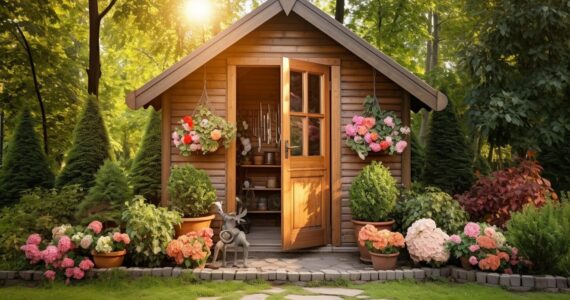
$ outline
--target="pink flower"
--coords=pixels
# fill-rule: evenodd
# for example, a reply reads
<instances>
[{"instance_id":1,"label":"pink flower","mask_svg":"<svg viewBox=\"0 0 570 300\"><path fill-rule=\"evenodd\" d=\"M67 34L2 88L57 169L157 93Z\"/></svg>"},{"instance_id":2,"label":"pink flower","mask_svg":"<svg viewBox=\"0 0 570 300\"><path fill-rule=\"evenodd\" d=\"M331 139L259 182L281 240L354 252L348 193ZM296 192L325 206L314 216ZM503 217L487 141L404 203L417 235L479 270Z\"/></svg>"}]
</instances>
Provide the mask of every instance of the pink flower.
<instances>
[{"instance_id":1,"label":"pink flower","mask_svg":"<svg viewBox=\"0 0 570 300\"><path fill-rule=\"evenodd\" d=\"M517 256L519 251L518 252L518 248L514 247L512 247L511 250L512 256L516 256L515 257Z\"/></svg>"},{"instance_id":2,"label":"pink flower","mask_svg":"<svg viewBox=\"0 0 570 300\"><path fill-rule=\"evenodd\" d=\"M76 267L72 269L73 271L73 278L79 280L83 278L84 276L84 271L77 267Z\"/></svg>"},{"instance_id":3,"label":"pink flower","mask_svg":"<svg viewBox=\"0 0 570 300\"><path fill-rule=\"evenodd\" d=\"M461 237L458 235L455 234L450 236L449 240L455 244L460 244L461 242Z\"/></svg>"},{"instance_id":4,"label":"pink flower","mask_svg":"<svg viewBox=\"0 0 570 300\"><path fill-rule=\"evenodd\" d=\"M402 140L398 142L397 141L396 147L396 151L397 153L401 153L404 152L404 151L407 146L407 142L403 140Z\"/></svg>"},{"instance_id":5,"label":"pink flower","mask_svg":"<svg viewBox=\"0 0 570 300\"><path fill-rule=\"evenodd\" d=\"M124 233L121 234L123 243L128 244L130 243L130 238L128 234Z\"/></svg>"},{"instance_id":6,"label":"pink flower","mask_svg":"<svg viewBox=\"0 0 570 300\"><path fill-rule=\"evenodd\" d=\"M352 122L356 125L362 125L363 121L364 121L364 117L363 117L359 115L355 115L354 117L353 115Z\"/></svg>"},{"instance_id":7,"label":"pink flower","mask_svg":"<svg viewBox=\"0 0 570 300\"><path fill-rule=\"evenodd\" d=\"M365 142L369 144L373 141L371 139L371 135L370 133L366 133L364 137Z\"/></svg>"},{"instance_id":8,"label":"pink flower","mask_svg":"<svg viewBox=\"0 0 570 300\"><path fill-rule=\"evenodd\" d=\"M84 271L87 271L94 267L94 263L88 258L84 258L79 264L79 268Z\"/></svg>"},{"instance_id":9,"label":"pink flower","mask_svg":"<svg viewBox=\"0 0 570 300\"><path fill-rule=\"evenodd\" d=\"M92 230L95 234L99 234L101 231L103 227L103 224L99 221L92 221L88 226L88 228Z\"/></svg>"},{"instance_id":10,"label":"pink flower","mask_svg":"<svg viewBox=\"0 0 570 300\"><path fill-rule=\"evenodd\" d=\"M376 122L375 118L371 117L367 117L369 118L365 118L363 121L364 127L365 125L368 129L372 129L375 126Z\"/></svg>"},{"instance_id":11,"label":"pink flower","mask_svg":"<svg viewBox=\"0 0 570 300\"><path fill-rule=\"evenodd\" d=\"M472 265L477 265L478 263L478 261L476 257L475 256L471 256L469 259L469 263Z\"/></svg>"},{"instance_id":12,"label":"pink flower","mask_svg":"<svg viewBox=\"0 0 570 300\"><path fill-rule=\"evenodd\" d=\"M395 125L394 120L392 117L389 116L387 117L383 120L384 124L392 128L394 128Z\"/></svg>"},{"instance_id":13,"label":"pink flower","mask_svg":"<svg viewBox=\"0 0 570 300\"><path fill-rule=\"evenodd\" d=\"M42 259L41 253L37 245L35 244L27 244L20 247L21 250L24 251L26 258L30 260L32 264L34 264L38 262Z\"/></svg>"},{"instance_id":14,"label":"pink flower","mask_svg":"<svg viewBox=\"0 0 570 300\"><path fill-rule=\"evenodd\" d=\"M44 277L50 281L51 281L55 280L56 274L56 272L52 270L48 270L46 271L45 271L43 275L44 275Z\"/></svg>"},{"instance_id":15,"label":"pink flower","mask_svg":"<svg viewBox=\"0 0 570 300\"><path fill-rule=\"evenodd\" d=\"M381 151L381 147L379 143L378 143L373 142L369 144L370 148L373 152L379 152Z\"/></svg>"},{"instance_id":16,"label":"pink flower","mask_svg":"<svg viewBox=\"0 0 570 300\"><path fill-rule=\"evenodd\" d=\"M191 128L187 123L183 123L182 125L184 130L186 131L190 131L191 129Z\"/></svg>"},{"instance_id":17,"label":"pink flower","mask_svg":"<svg viewBox=\"0 0 570 300\"><path fill-rule=\"evenodd\" d=\"M400 128L400 132L405 135L406 135L410 134L411 130L409 127L405 126Z\"/></svg>"},{"instance_id":18,"label":"pink flower","mask_svg":"<svg viewBox=\"0 0 570 300\"><path fill-rule=\"evenodd\" d=\"M472 244L474 245L469 246L469 250L472 252L475 252L479 250L480 248L480 246L476 244Z\"/></svg>"},{"instance_id":19,"label":"pink flower","mask_svg":"<svg viewBox=\"0 0 570 300\"><path fill-rule=\"evenodd\" d=\"M64 254L70 251L73 247L73 245L70 238L67 236L62 236L59 240L57 246L58 250L63 254Z\"/></svg>"},{"instance_id":20,"label":"pink flower","mask_svg":"<svg viewBox=\"0 0 570 300\"><path fill-rule=\"evenodd\" d=\"M74 263L75 264L73 260L67 257L65 257L61 263L60 267L65 268L70 268L74 267Z\"/></svg>"},{"instance_id":21,"label":"pink flower","mask_svg":"<svg viewBox=\"0 0 570 300\"><path fill-rule=\"evenodd\" d=\"M464 233L469 237L476 238L480 233L480 226L476 223L470 222L466 224L466 225L464 228Z\"/></svg>"},{"instance_id":22,"label":"pink flower","mask_svg":"<svg viewBox=\"0 0 570 300\"><path fill-rule=\"evenodd\" d=\"M120 232L116 232L112 235L114 236L112 237L115 242L121 242L122 240L122 236Z\"/></svg>"},{"instance_id":23,"label":"pink flower","mask_svg":"<svg viewBox=\"0 0 570 300\"><path fill-rule=\"evenodd\" d=\"M193 151L198 151L199 149L198 144L191 144L190 147L190 151L195 152Z\"/></svg>"},{"instance_id":24,"label":"pink flower","mask_svg":"<svg viewBox=\"0 0 570 300\"><path fill-rule=\"evenodd\" d=\"M57 260L61 257L61 255L57 247L52 245L48 245L45 250L41 251L41 258L46 264L50 264Z\"/></svg>"},{"instance_id":25,"label":"pink flower","mask_svg":"<svg viewBox=\"0 0 570 300\"><path fill-rule=\"evenodd\" d=\"M345 134L350 137L352 137L356 135L356 127L351 124L347 124L345 127Z\"/></svg>"},{"instance_id":26,"label":"pink flower","mask_svg":"<svg viewBox=\"0 0 570 300\"><path fill-rule=\"evenodd\" d=\"M198 143L200 140L200 136L198 135L191 135L192 140L194 143Z\"/></svg>"},{"instance_id":27,"label":"pink flower","mask_svg":"<svg viewBox=\"0 0 570 300\"><path fill-rule=\"evenodd\" d=\"M356 143L361 143L363 139L361 136L356 136L355 135L354 140Z\"/></svg>"},{"instance_id":28,"label":"pink flower","mask_svg":"<svg viewBox=\"0 0 570 300\"><path fill-rule=\"evenodd\" d=\"M367 132L368 134L368 129L364 126L358 126L357 131L359 135L364 136Z\"/></svg>"},{"instance_id":29,"label":"pink flower","mask_svg":"<svg viewBox=\"0 0 570 300\"><path fill-rule=\"evenodd\" d=\"M180 140L180 134L179 136L178 132L174 131L172 134L172 139L175 141Z\"/></svg>"},{"instance_id":30,"label":"pink flower","mask_svg":"<svg viewBox=\"0 0 570 300\"><path fill-rule=\"evenodd\" d=\"M181 141L179 140L174 140L173 142L176 147L178 147L181 143Z\"/></svg>"},{"instance_id":31,"label":"pink flower","mask_svg":"<svg viewBox=\"0 0 570 300\"><path fill-rule=\"evenodd\" d=\"M40 245L42 239L40 235L36 233L32 234L28 237L26 244Z\"/></svg>"},{"instance_id":32,"label":"pink flower","mask_svg":"<svg viewBox=\"0 0 570 300\"><path fill-rule=\"evenodd\" d=\"M496 232L494 228L492 227L486 227L484 230L484 234L489 237L491 237L491 238L495 236Z\"/></svg>"},{"instance_id":33,"label":"pink flower","mask_svg":"<svg viewBox=\"0 0 570 300\"><path fill-rule=\"evenodd\" d=\"M393 140L392 137L388 136L385 138L385 141L391 146L393 144Z\"/></svg>"},{"instance_id":34,"label":"pink flower","mask_svg":"<svg viewBox=\"0 0 570 300\"><path fill-rule=\"evenodd\" d=\"M72 277L73 277L74 273L74 268L67 268L65 271L65 276L69 278Z\"/></svg>"}]
</instances>

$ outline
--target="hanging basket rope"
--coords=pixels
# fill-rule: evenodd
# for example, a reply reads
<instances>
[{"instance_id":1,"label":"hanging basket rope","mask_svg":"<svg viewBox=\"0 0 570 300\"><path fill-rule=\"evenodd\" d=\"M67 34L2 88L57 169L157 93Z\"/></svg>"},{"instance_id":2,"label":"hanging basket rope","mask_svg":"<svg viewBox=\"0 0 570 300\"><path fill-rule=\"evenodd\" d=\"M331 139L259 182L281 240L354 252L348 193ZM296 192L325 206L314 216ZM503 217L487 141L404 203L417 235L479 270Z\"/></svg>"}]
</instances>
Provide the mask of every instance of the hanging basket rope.
<instances>
[{"instance_id":1,"label":"hanging basket rope","mask_svg":"<svg viewBox=\"0 0 570 300\"><path fill-rule=\"evenodd\" d=\"M205 107L209 109L213 114L217 114L216 110L214 107L210 106L207 85L207 67L208 66L204 65L203 74L203 87L201 95L199 99L198 104L194 109L191 115L195 115L198 110L202 107Z\"/></svg>"}]
</instances>

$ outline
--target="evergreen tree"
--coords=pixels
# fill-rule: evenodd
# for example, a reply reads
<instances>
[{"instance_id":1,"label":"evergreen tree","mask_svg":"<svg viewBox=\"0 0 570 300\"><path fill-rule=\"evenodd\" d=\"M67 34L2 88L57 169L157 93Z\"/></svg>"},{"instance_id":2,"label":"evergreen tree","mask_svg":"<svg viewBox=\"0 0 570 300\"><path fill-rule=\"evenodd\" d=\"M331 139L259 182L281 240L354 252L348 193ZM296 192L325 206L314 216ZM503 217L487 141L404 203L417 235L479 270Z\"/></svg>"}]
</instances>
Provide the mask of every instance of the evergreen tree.
<instances>
[{"instance_id":1,"label":"evergreen tree","mask_svg":"<svg viewBox=\"0 0 570 300\"><path fill-rule=\"evenodd\" d=\"M77 218L86 224L94 220L98 220L104 222L114 223L116 225L120 224L121 215L124 202L131 199L133 194L128 184L128 180L123 171L117 164L110 160L106 160L96 174L95 179L95 185L89 191L88 195L79 206Z\"/></svg>"},{"instance_id":2,"label":"evergreen tree","mask_svg":"<svg viewBox=\"0 0 570 300\"><path fill-rule=\"evenodd\" d=\"M412 131L411 138L411 156L412 160L411 165L411 173L412 181L417 182L421 182L423 179L423 172L425 164L425 150L421 144L416 134Z\"/></svg>"},{"instance_id":3,"label":"evergreen tree","mask_svg":"<svg viewBox=\"0 0 570 300\"><path fill-rule=\"evenodd\" d=\"M423 176L425 184L438 187L444 191L453 195L463 192L469 188L474 180L472 157L471 152L451 101L446 109L439 112L434 112L432 117L426 150L426 159L424 172Z\"/></svg>"},{"instance_id":4,"label":"evergreen tree","mask_svg":"<svg viewBox=\"0 0 570 300\"><path fill-rule=\"evenodd\" d=\"M150 109L149 118L141 144L132 164L130 175L130 181L135 194L140 195L156 204L160 202L161 182L161 121L160 114L152 109Z\"/></svg>"},{"instance_id":5,"label":"evergreen tree","mask_svg":"<svg viewBox=\"0 0 570 300\"><path fill-rule=\"evenodd\" d=\"M109 147L110 149L109 139L104 122L102 118L96 98L90 97L74 131L73 142L72 147L67 156L64 167L56 182L57 187L74 184L78 184L87 189L93 186L95 174L106 159L109 159Z\"/></svg>"},{"instance_id":6,"label":"evergreen tree","mask_svg":"<svg viewBox=\"0 0 570 300\"><path fill-rule=\"evenodd\" d=\"M547 147L540 153L538 160L544 169L543 176L550 180L553 188L557 191L570 191L570 135L567 135L566 141L562 143Z\"/></svg>"},{"instance_id":7,"label":"evergreen tree","mask_svg":"<svg viewBox=\"0 0 570 300\"><path fill-rule=\"evenodd\" d=\"M9 205L15 202L19 199L22 192L28 189L39 187L49 188L54 186L54 175L50 167L45 154L42 150L39 140L34 130L32 118L28 109L24 109L19 115L16 127L12 136L2 168L2 176L0 179L0 207Z\"/></svg>"}]
</instances>

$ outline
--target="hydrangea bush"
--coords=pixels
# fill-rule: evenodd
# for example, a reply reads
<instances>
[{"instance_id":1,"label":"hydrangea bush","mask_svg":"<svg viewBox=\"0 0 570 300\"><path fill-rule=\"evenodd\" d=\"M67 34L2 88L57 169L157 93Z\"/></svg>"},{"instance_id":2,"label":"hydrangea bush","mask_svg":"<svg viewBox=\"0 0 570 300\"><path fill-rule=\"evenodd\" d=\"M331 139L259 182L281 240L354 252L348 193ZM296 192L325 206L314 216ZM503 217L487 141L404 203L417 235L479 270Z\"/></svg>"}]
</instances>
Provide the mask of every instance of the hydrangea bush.
<instances>
[{"instance_id":1,"label":"hydrangea bush","mask_svg":"<svg viewBox=\"0 0 570 300\"><path fill-rule=\"evenodd\" d=\"M434 220L428 218L424 218L416 221L409 227L405 238L408 251L412 260L416 263L424 262L431 265L438 266L446 263L450 256L449 250L446 248L449 237L442 229L438 228Z\"/></svg>"},{"instance_id":2,"label":"hydrangea bush","mask_svg":"<svg viewBox=\"0 0 570 300\"><path fill-rule=\"evenodd\" d=\"M206 229L203 229L197 232L190 232L175 239L170 241L166 249L166 253L170 258L174 259L177 265L183 265L187 268L203 267L212 252L210 250L213 245L213 231L210 227Z\"/></svg>"}]
</instances>

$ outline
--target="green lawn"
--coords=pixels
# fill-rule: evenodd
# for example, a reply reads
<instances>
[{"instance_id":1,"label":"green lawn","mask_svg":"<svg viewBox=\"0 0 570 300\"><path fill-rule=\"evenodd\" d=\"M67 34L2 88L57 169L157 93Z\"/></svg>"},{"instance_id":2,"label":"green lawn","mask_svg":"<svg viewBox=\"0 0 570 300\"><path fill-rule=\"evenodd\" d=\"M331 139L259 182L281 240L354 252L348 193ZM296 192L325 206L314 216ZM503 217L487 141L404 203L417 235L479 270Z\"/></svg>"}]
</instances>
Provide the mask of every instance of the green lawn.
<instances>
[{"instance_id":1,"label":"green lawn","mask_svg":"<svg viewBox=\"0 0 570 300\"><path fill-rule=\"evenodd\" d=\"M118 276L113 276L102 280L87 282L71 286L66 286L61 283L49 284L39 287L29 287L17 286L0 288L0 299L80 299L84 300L95 299L118 299L122 300L131 299L141 300L148 299L194 299L198 297L206 297L219 296L223 299L238 299L245 295L262 291L270 288L270 284L263 282L196 282L189 277L164 279L148 277L136 280L132 280ZM452 284L440 282L419 283L405 282L371 283L360 285L354 285L346 284L347 287L361 289L372 299L380 298L397 299L499 299L503 300L514 299L570 299L570 295L566 294L531 293L513 293L497 288L481 286L474 284ZM275 295L271 295L269 299L283 299L286 294L308 294L299 287L290 285L284 286L285 292Z\"/></svg>"}]
</instances>

